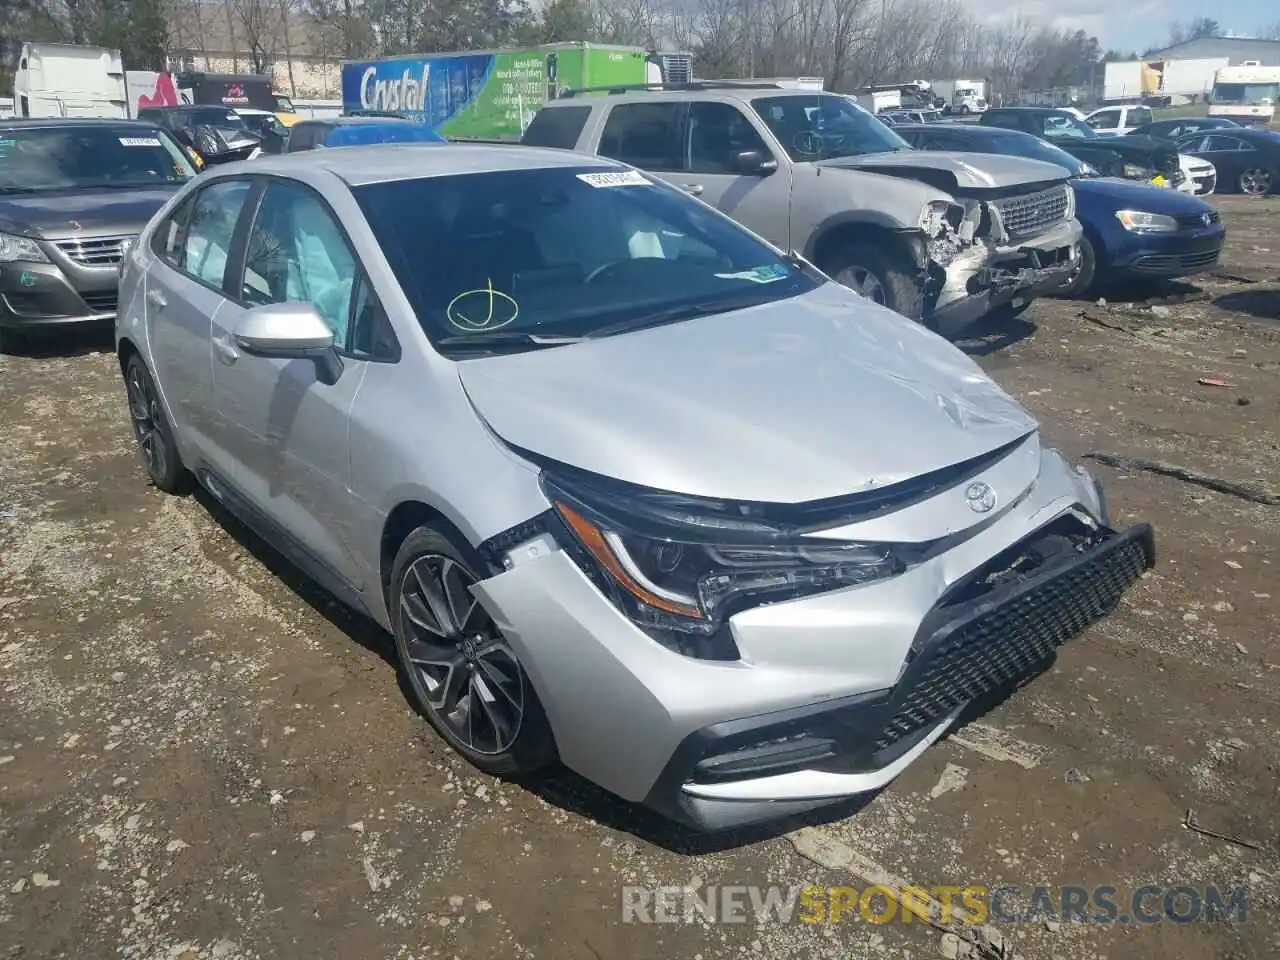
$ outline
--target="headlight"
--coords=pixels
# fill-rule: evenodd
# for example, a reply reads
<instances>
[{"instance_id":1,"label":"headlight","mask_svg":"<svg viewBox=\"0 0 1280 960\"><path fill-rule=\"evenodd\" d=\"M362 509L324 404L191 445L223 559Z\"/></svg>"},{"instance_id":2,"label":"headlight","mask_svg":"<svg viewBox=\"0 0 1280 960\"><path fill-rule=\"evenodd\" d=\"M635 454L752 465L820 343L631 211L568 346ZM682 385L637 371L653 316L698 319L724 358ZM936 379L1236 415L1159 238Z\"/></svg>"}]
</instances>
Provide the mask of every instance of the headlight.
<instances>
[{"instance_id":1,"label":"headlight","mask_svg":"<svg viewBox=\"0 0 1280 960\"><path fill-rule=\"evenodd\" d=\"M1175 218L1167 215L1131 210L1118 210L1115 215L1125 229L1133 232L1146 233L1154 233L1175 232L1178 228L1178 224Z\"/></svg>"},{"instance_id":2,"label":"headlight","mask_svg":"<svg viewBox=\"0 0 1280 960\"><path fill-rule=\"evenodd\" d=\"M722 628L727 617L750 606L795 598L892 576L906 569L905 548L883 543L845 542L804 536L768 519L750 505L722 503L655 491L634 492L600 488L543 472L541 484L573 542L565 544L587 573L628 617L657 640L684 653Z\"/></svg>"},{"instance_id":3,"label":"headlight","mask_svg":"<svg viewBox=\"0 0 1280 960\"><path fill-rule=\"evenodd\" d=\"M0 262L8 263L17 262L49 262L48 258L35 241L31 239L8 234L0 233Z\"/></svg>"},{"instance_id":4,"label":"headlight","mask_svg":"<svg viewBox=\"0 0 1280 960\"><path fill-rule=\"evenodd\" d=\"M963 209L951 202L938 200L930 202L923 207L919 220L919 226L929 238L935 238L941 236L949 225L953 229L957 229L964 213Z\"/></svg>"},{"instance_id":5,"label":"headlight","mask_svg":"<svg viewBox=\"0 0 1280 960\"><path fill-rule=\"evenodd\" d=\"M1069 221L1075 218L1076 212L1076 199L1073 188L1068 183L1065 188L1067 195L1067 204L1063 219Z\"/></svg>"},{"instance_id":6,"label":"headlight","mask_svg":"<svg viewBox=\"0 0 1280 960\"><path fill-rule=\"evenodd\" d=\"M1156 172L1151 168L1136 164L1124 163L1122 170L1122 174L1124 178L1135 179L1151 179Z\"/></svg>"},{"instance_id":7,"label":"headlight","mask_svg":"<svg viewBox=\"0 0 1280 960\"><path fill-rule=\"evenodd\" d=\"M1094 177L1100 175L1100 171L1090 163L1082 163L1078 174L1085 177Z\"/></svg>"}]
</instances>

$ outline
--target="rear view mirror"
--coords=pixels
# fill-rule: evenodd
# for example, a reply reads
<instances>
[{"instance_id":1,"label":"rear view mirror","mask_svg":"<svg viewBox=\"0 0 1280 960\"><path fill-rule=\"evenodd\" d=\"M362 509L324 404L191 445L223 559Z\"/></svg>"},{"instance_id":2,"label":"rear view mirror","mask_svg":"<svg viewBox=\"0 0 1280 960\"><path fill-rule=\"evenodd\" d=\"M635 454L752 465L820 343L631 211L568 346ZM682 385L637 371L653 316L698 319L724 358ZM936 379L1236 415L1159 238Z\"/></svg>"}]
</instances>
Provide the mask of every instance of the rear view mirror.
<instances>
[{"instance_id":1,"label":"rear view mirror","mask_svg":"<svg viewBox=\"0 0 1280 960\"><path fill-rule=\"evenodd\" d=\"M235 343L249 354L280 359L306 359L315 361L319 380L328 384L336 382L343 369L342 361L335 348L333 332L310 303L293 302L258 306L247 311L234 334Z\"/></svg>"},{"instance_id":2,"label":"rear view mirror","mask_svg":"<svg viewBox=\"0 0 1280 960\"><path fill-rule=\"evenodd\" d=\"M733 167L736 172L743 175L767 176L777 170L777 161L758 150L738 151L733 158Z\"/></svg>"}]
</instances>

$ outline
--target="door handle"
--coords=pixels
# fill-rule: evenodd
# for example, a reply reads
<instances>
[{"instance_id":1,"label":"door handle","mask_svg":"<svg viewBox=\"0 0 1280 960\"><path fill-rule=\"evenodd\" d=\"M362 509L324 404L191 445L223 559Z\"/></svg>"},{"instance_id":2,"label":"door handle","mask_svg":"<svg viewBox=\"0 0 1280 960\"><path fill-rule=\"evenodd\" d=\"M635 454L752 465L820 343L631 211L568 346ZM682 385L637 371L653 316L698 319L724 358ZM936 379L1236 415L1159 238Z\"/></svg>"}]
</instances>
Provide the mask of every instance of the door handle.
<instances>
[{"instance_id":1,"label":"door handle","mask_svg":"<svg viewBox=\"0 0 1280 960\"><path fill-rule=\"evenodd\" d=\"M240 353L230 341L229 338L215 338L213 341L213 348L219 360L224 364L229 366L235 363L240 357Z\"/></svg>"},{"instance_id":2,"label":"door handle","mask_svg":"<svg viewBox=\"0 0 1280 960\"><path fill-rule=\"evenodd\" d=\"M699 183L688 183L681 185L681 189L693 196L700 196L704 191L704 185Z\"/></svg>"},{"instance_id":3,"label":"door handle","mask_svg":"<svg viewBox=\"0 0 1280 960\"><path fill-rule=\"evenodd\" d=\"M147 290L146 298L147 302L152 306L158 309L164 308L167 304L167 300L161 291L155 288L151 288Z\"/></svg>"}]
</instances>

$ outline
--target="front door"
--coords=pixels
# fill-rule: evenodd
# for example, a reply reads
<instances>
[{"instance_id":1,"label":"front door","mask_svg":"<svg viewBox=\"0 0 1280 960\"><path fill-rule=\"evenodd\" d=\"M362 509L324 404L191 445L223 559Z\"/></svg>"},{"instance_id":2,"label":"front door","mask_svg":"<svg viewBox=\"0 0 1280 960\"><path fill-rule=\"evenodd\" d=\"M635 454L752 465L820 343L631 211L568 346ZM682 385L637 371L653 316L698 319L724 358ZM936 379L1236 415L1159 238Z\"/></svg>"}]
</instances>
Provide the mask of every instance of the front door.
<instances>
[{"instance_id":1,"label":"front door","mask_svg":"<svg viewBox=\"0 0 1280 960\"><path fill-rule=\"evenodd\" d=\"M349 509L350 456L348 438L349 412L367 371L367 361L352 356L350 334L353 303L359 293L361 273L353 249L328 205L315 193L300 183L280 180L268 184L248 236L243 268L231 282L232 300L216 315L213 327L213 365L216 401L228 429L225 444L236 466L231 479L250 506L305 552L306 558L357 591L363 588L363 575L350 550ZM310 302L332 330L344 367L335 384L322 383L315 361L254 356L235 345L234 334L247 311L257 306L287 302Z\"/></svg>"},{"instance_id":2,"label":"front door","mask_svg":"<svg viewBox=\"0 0 1280 960\"><path fill-rule=\"evenodd\" d=\"M754 150L765 160L778 161L753 122L733 103L707 101L692 103L689 110L685 146L686 188L706 202L784 250L789 249L790 164L783 163L770 173L745 175L736 171L735 158L742 153Z\"/></svg>"}]
</instances>

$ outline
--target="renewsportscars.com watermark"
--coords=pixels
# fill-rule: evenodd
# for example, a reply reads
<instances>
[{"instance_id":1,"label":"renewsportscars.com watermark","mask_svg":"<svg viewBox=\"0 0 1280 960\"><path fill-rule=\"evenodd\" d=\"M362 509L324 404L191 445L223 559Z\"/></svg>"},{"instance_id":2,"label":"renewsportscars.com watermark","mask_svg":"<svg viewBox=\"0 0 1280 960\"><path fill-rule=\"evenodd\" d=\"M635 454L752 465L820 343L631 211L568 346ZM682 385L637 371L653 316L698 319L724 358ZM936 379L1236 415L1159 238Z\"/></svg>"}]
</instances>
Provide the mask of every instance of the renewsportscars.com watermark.
<instances>
[{"instance_id":1,"label":"renewsportscars.com watermark","mask_svg":"<svg viewBox=\"0 0 1280 960\"><path fill-rule=\"evenodd\" d=\"M621 908L623 923L781 923L828 924L856 918L875 924L926 922L986 924L1035 924L1050 921L1105 925L1120 924L1194 923L1204 921L1248 922L1249 888L1152 884L1124 892L1113 886L990 886L983 885L916 887L792 885L788 886L710 885L695 887L623 887Z\"/></svg>"}]
</instances>

